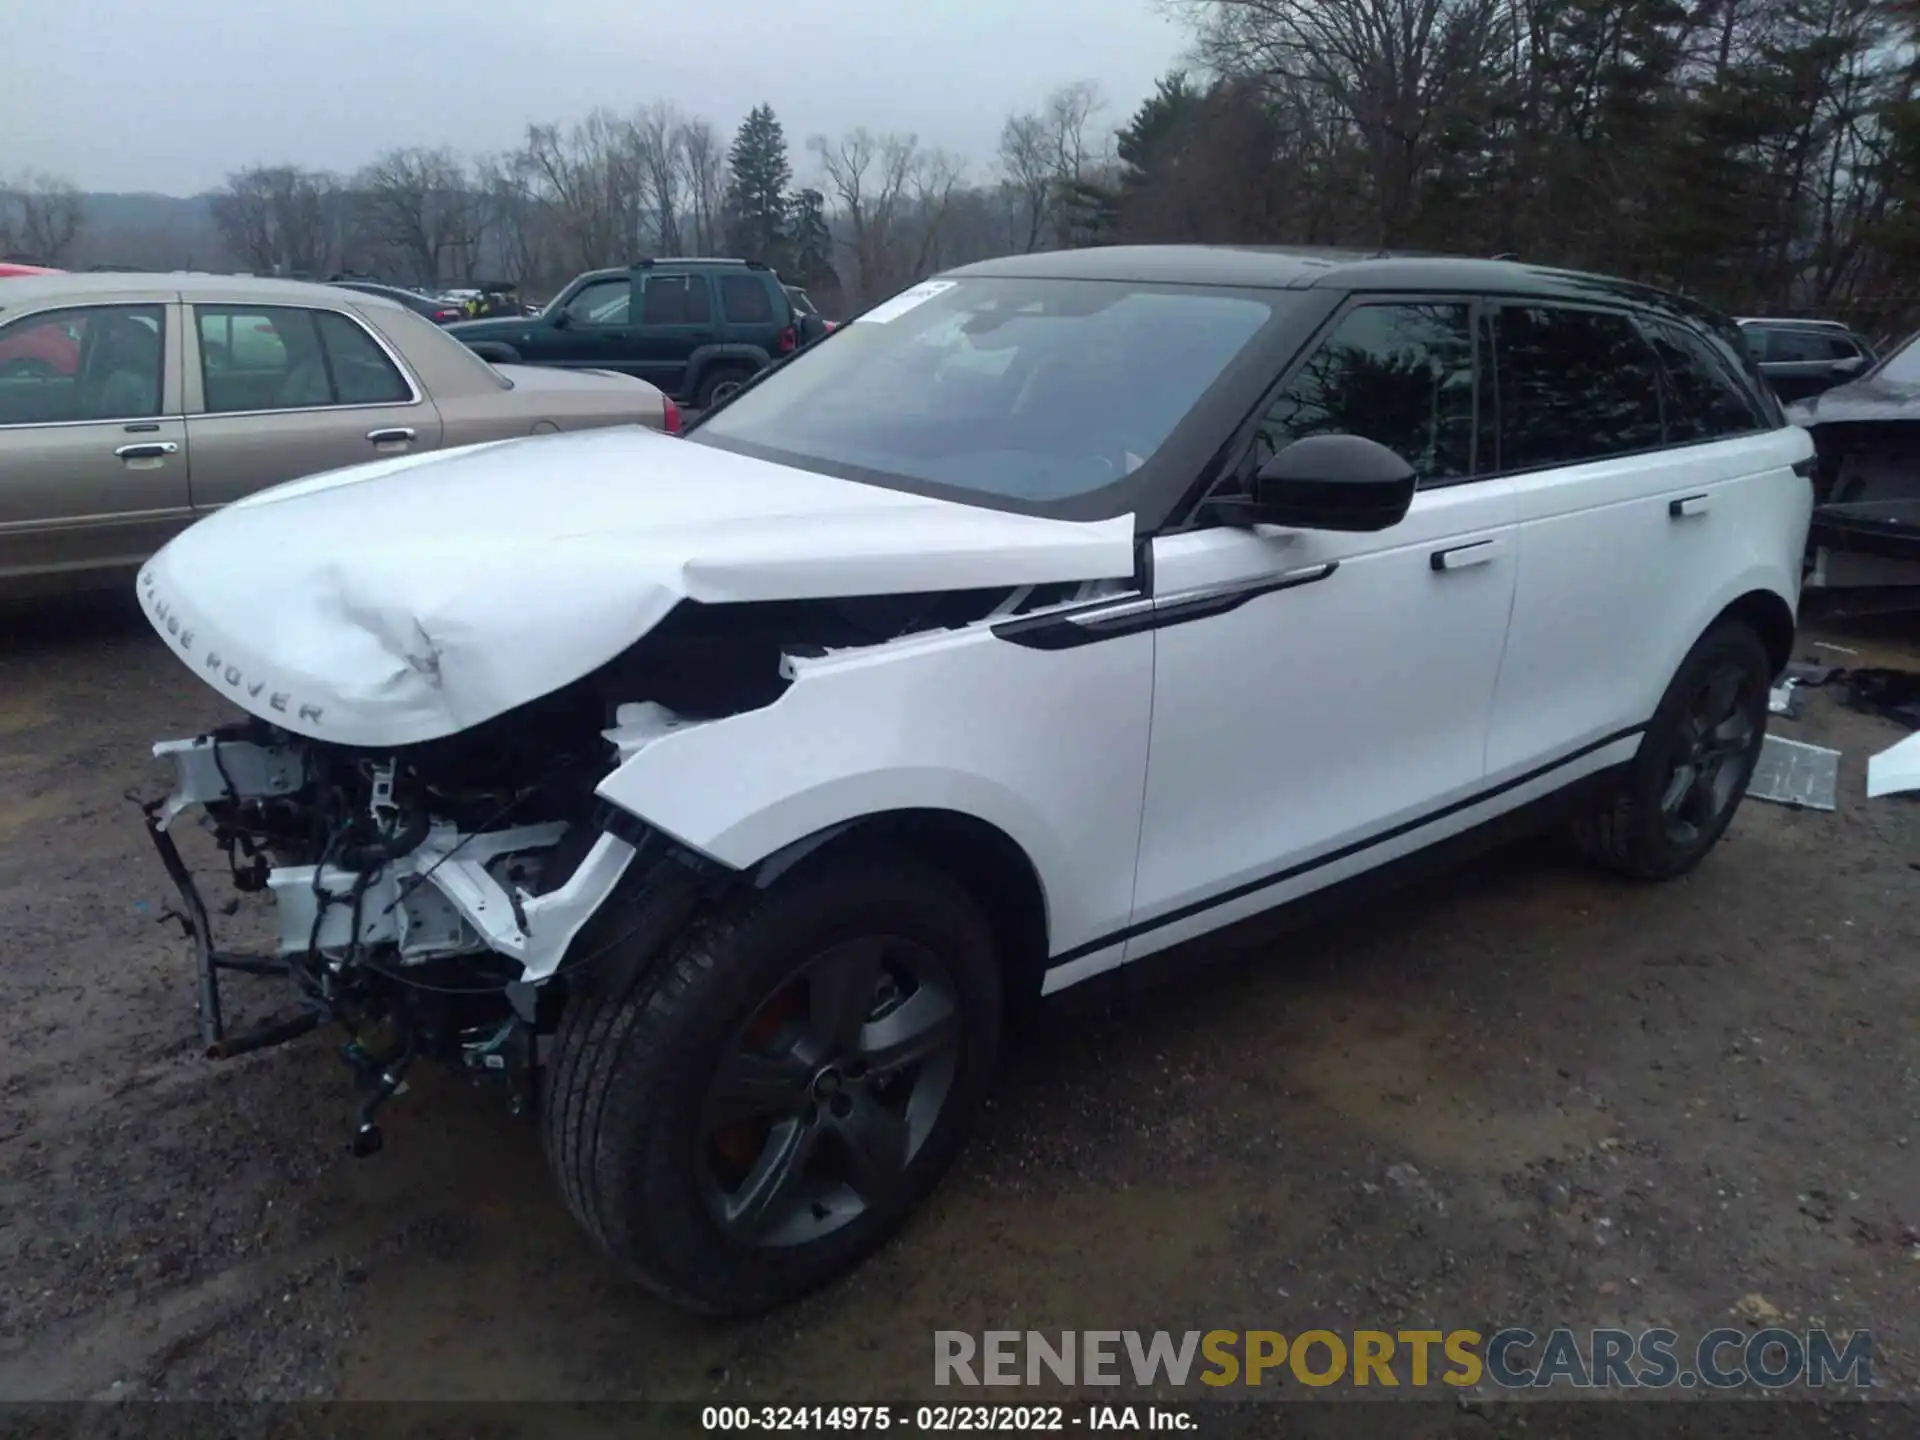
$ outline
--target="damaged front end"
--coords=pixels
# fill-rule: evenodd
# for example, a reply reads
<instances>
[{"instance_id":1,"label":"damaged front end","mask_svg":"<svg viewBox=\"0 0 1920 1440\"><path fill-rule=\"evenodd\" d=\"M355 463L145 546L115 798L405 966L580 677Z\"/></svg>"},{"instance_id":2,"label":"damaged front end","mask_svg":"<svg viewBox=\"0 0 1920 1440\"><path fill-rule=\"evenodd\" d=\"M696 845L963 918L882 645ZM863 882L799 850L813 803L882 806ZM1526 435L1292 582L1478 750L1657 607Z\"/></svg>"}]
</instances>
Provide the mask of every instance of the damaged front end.
<instances>
[{"instance_id":1,"label":"damaged front end","mask_svg":"<svg viewBox=\"0 0 1920 1440\"><path fill-rule=\"evenodd\" d=\"M560 734L524 715L473 734L387 753L323 744L254 720L153 748L175 771L171 793L143 806L147 829L180 898L180 914L194 946L199 1027L209 1058L229 1058L290 1040L332 1020L348 1032L343 1052L365 1092L355 1124L353 1150L366 1155L381 1147L375 1112L402 1084L409 1065L422 1056L507 1085L514 1108L526 1108L567 980L624 937L573 954L575 939L636 866L656 895L691 886L702 862L592 797L612 746L598 736L600 756L574 751ZM216 936L205 899L175 840L181 816L196 805L241 892L265 892L273 900L275 938L255 951L230 950ZM232 972L281 977L289 986L287 1012L235 1034L227 1025L221 980ZM645 875L666 863L678 876Z\"/></svg>"}]
</instances>

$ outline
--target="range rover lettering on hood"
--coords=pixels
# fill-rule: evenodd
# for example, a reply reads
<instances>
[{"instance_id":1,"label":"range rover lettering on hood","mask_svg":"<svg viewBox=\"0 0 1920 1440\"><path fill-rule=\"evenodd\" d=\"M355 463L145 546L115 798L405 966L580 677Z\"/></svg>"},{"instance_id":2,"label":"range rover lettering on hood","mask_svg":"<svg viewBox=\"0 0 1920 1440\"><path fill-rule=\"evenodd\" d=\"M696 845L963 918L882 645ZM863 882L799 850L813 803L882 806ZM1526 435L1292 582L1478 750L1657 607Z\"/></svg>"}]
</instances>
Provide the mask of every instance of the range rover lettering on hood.
<instances>
[{"instance_id":1,"label":"range rover lettering on hood","mask_svg":"<svg viewBox=\"0 0 1920 1440\"><path fill-rule=\"evenodd\" d=\"M239 666L229 662L216 650L208 649L202 654L196 646L197 636L191 625L182 621L174 606L160 593L150 565L139 573L140 602L154 625L183 658L200 666L206 673L205 678L232 691L250 703L247 708L266 717L289 719L303 726L320 727L325 712L322 706L296 701L288 691L269 688L268 680L251 676Z\"/></svg>"},{"instance_id":2,"label":"range rover lettering on hood","mask_svg":"<svg viewBox=\"0 0 1920 1440\"><path fill-rule=\"evenodd\" d=\"M898 594L1124 578L1134 570L1133 517L1086 524L1028 516L903 493L772 464L632 427L572 433L399 458L292 482L211 514L177 537L145 566L136 589L148 618L201 677L252 713L290 730L353 745L405 745L457 733L586 676L639 640L683 599L718 604Z\"/></svg>"}]
</instances>

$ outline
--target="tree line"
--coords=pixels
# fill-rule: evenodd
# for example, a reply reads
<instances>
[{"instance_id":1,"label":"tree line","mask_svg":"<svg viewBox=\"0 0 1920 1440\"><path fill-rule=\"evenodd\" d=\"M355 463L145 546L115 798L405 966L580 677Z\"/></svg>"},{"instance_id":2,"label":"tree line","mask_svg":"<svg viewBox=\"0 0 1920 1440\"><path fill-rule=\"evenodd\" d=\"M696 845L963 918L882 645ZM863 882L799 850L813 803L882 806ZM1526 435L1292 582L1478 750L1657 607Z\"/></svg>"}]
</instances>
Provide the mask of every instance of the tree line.
<instances>
[{"instance_id":1,"label":"tree line","mask_svg":"<svg viewBox=\"0 0 1920 1440\"><path fill-rule=\"evenodd\" d=\"M210 202L231 262L254 271L322 275L350 269L408 283L506 280L543 295L579 271L664 254L730 254L765 261L841 310L857 309L932 271L990 255L1085 244L1194 240L1502 254L1618 274L1682 290L1730 310L1835 314L1885 334L1920 322L1920 0L1160 0L1190 23L1195 57L1116 127L1094 82L1072 83L1005 121L995 155L976 165L901 132L811 136L796 158L771 106L758 106L731 137L668 104L595 112L574 124L531 124L515 149L473 158L446 149L396 148L349 177L287 164L236 171ZM85 224L70 186L36 176L0 191L0 245L59 259Z\"/></svg>"}]
</instances>

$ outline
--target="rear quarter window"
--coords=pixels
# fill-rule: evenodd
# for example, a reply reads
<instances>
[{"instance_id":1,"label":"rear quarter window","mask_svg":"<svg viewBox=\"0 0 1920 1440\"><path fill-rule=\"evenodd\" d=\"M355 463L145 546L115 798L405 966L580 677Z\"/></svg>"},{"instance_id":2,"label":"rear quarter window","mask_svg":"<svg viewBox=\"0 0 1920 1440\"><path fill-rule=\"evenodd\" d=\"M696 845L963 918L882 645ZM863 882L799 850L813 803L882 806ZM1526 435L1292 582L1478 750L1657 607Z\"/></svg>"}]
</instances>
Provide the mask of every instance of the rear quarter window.
<instances>
[{"instance_id":1,"label":"rear quarter window","mask_svg":"<svg viewBox=\"0 0 1920 1440\"><path fill-rule=\"evenodd\" d=\"M723 312L727 322L741 324L770 324L775 318L774 307L766 285L755 275L727 275L720 278L719 287Z\"/></svg>"}]
</instances>

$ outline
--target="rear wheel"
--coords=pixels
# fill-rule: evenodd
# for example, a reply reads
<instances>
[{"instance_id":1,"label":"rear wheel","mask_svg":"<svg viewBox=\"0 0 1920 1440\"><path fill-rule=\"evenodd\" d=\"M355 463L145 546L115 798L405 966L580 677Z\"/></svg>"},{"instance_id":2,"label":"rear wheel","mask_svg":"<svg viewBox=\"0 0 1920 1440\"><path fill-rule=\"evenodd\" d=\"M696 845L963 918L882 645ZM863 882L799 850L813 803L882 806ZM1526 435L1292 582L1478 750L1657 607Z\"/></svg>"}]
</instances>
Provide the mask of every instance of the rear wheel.
<instances>
[{"instance_id":1,"label":"rear wheel","mask_svg":"<svg viewBox=\"0 0 1920 1440\"><path fill-rule=\"evenodd\" d=\"M696 404L703 410L724 403L740 390L753 376L753 371L744 367L727 366L715 369L707 373L702 379L697 391Z\"/></svg>"},{"instance_id":2,"label":"rear wheel","mask_svg":"<svg viewBox=\"0 0 1920 1440\"><path fill-rule=\"evenodd\" d=\"M1772 668L1763 642L1750 626L1730 619L1708 631L1684 660L1656 712L1620 789L1603 808L1576 823L1573 836L1588 857L1619 873L1642 879L1668 879L1690 871L1718 842L1740 805L1765 739Z\"/></svg>"},{"instance_id":3,"label":"rear wheel","mask_svg":"<svg viewBox=\"0 0 1920 1440\"><path fill-rule=\"evenodd\" d=\"M767 1308L825 1282L865 1257L918 1204L954 1156L984 1093L999 1045L1001 994L988 925L966 893L939 872L899 861L827 861L699 919L622 993L582 993L562 1020L545 1114L548 1155L575 1214L604 1249L653 1290L689 1308L732 1314Z\"/></svg>"}]
</instances>

